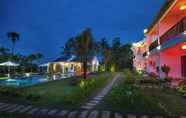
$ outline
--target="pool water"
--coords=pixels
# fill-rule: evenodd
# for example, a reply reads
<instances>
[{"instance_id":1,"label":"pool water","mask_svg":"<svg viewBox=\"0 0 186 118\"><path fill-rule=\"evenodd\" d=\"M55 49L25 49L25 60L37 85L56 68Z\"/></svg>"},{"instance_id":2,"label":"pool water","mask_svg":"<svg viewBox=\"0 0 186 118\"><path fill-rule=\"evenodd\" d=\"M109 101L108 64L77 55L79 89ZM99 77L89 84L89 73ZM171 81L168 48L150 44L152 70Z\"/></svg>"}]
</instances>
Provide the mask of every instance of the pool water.
<instances>
[{"instance_id":1,"label":"pool water","mask_svg":"<svg viewBox=\"0 0 186 118\"><path fill-rule=\"evenodd\" d=\"M50 79L45 76L31 76L33 77L29 77L21 79L14 79L2 80L0 81L0 85L5 86L22 87L24 87L33 85L41 83L48 82L49 80Z\"/></svg>"}]
</instances>

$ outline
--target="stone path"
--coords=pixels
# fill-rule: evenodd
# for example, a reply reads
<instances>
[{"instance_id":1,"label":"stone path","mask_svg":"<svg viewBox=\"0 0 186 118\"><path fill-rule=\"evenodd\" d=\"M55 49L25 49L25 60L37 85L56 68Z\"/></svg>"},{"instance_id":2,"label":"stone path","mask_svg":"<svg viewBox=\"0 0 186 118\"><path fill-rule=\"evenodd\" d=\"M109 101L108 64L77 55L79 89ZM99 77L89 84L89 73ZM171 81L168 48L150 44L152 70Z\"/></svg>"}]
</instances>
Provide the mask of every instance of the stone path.
<instances>
[{"instance_id":1,"label":"stone path","mask_svg":"<svg viewBox=\"0 0 186 118\"><path fill-rule=\"evenodd\" d=\"M112 86L113 86L115 82L120 76L118 73L112 80L101 92L97 94L97 96L93 98L82 106L81 107L82 109L87 110L91 110L92 109L102 101L103 97L105 97L106 93L107 95L108 93L112 88Z\"/></svg>"},{"instance_id":2,"label":"stone path","mask_svg":"<svg viewBox=\"0 0 186 118\"><path fill-rule=\"evenodd\" d=\"M50 117L69 118L165 118L167 117L152 115L142 115L138 116L134 114L123 114L115 112L107 111L89 110L72 110L74 111L68 110L52 109L42 108L30 106L25 106L21 105L13 104L0 103L0 113L5 112L10 113L25 114L32 115L38 117L46 116ZM186 116L179 116L181 117L176 117L179 118L186 118Z\"/></svg>"}]
</instances>

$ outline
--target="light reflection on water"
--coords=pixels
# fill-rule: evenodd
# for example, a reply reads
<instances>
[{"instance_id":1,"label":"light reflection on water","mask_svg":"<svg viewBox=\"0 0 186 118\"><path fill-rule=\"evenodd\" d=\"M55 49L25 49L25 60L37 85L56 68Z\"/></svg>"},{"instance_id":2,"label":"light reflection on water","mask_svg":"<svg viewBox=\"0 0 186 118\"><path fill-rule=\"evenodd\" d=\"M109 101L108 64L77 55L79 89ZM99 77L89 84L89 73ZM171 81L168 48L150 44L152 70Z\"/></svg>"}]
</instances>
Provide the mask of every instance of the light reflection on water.
<instances>
[{"instance_id":1,"label":"light reflection on water","mask_svg":"<svg viewBox=\"0 0 186 118\"><path fill-rule=\"evenodd\" d=\"M48 82L50 80L49 77L45 76L31 76L33 77L28 77L22 78L18 79L20 78L16 79L12 79L4 80L0 81L0 85L7 86L22 87L33 85L41 83Z\"/></svg>"}]
</instances>

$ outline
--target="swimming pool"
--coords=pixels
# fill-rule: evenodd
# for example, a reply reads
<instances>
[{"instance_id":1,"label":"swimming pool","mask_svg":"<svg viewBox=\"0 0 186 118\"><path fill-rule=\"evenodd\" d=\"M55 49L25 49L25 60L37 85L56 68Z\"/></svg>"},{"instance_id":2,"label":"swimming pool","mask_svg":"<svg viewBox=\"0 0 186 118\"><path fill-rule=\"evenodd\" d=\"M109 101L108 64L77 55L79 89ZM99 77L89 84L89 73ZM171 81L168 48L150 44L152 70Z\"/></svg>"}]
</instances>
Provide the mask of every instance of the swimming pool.
<instances>
[{"instance_id":1,"label":"swimming pool","mask_svg":"<svg viewBox=\"0 0 186 118\"><path fill-rule=\"evenodd\" d=\"M1 80L0 83L1 86L7 86L20 87L24 87L33 85L41 83L48 82L50 79L46 76L42 76L36 75L38 76L25 77L27 78L19 79L15 79Z\"/></svg>"}]
</instances>

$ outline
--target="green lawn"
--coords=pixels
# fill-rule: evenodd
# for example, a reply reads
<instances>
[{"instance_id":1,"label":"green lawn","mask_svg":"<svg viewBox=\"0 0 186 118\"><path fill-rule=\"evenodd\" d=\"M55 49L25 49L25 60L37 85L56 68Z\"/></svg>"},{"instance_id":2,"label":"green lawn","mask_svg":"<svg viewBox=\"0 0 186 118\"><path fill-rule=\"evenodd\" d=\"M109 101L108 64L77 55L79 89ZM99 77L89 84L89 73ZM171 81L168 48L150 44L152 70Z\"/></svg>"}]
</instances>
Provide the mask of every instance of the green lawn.
<instances>
[{"instance_id":1,"label":"green lawn","mask_svg":"<svg viewBox=\"0 0 186 118\"><path fill-rule=\"evenodd\" d=\"M0 80L4 80L8 79L8 77L0 77Z\"/></svg>"},{"instance_id":2,"label":"green lawn","mask_svg":"<svg viewBox=\"0 0 186 118\"><path fill-rule=\"evenodd\" d=\"M117 82L118 84L113 89L106 97L104 100L97 108L103 110L107 110L106 109L114 111L119 111L123 113L130 113L141 114L145 113L149 114L160 114L167 115L171 112L171 115L186 115L186 100L175 91L173 90L161 88L137 88L132 85L134 84L132 79L140 75L135 76L135 72L131 74L127 74L127 78L126 76ZM126 75L126 71L124 74Z\"/></svg>"},{"instance_id":3,"label":"green lawn","mask_svg":"<svg viewBox=\"0 0 186 118\"><path fill-rule=\"evenodd\" d=\"M77 85L75 84L77 79L78 78L72 78L64 80L53 81L29 87L18 89L12 88L7 90L3 90L7 88L1 88L1 91L5 91L6 92L1 92L0 96L0 100L5 102L9 102L23 104L30 104L38 106L43 106L59 108L67 108L71 109L76 108L87 100L88 98L96 93L101 89L111 80L112 76L108 73L103 73L105 74L94 75L96 76L91 76L90 79L81 81ZM13 95L10 93L14 93Z\"/></svg>"}]
</instances>

